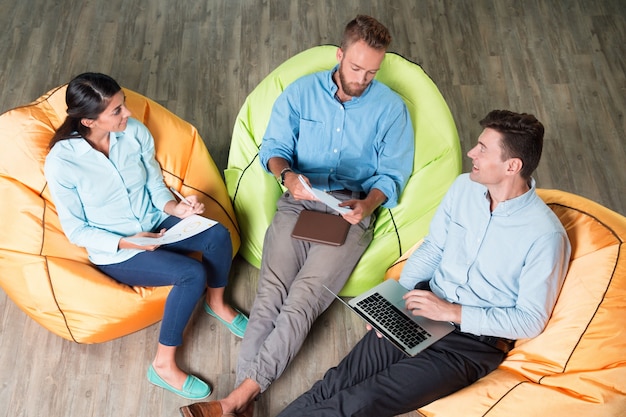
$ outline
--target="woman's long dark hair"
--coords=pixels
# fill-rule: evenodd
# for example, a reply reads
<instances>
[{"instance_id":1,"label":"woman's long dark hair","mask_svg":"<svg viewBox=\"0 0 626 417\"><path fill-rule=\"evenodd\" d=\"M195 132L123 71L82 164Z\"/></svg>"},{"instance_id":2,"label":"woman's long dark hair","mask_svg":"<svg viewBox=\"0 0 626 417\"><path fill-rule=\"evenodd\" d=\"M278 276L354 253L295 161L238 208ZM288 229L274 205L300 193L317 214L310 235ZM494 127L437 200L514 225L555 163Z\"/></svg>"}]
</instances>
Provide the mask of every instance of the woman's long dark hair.
<instances>
[{"instance_id":1,"label":"woman's long dark hair","mask_svg":"<svg viewBox=\"0 0 626 417\"><path fill-rule=\"evenodd\" d=\"M58 142L65 139L76 138L81 137L86 138L91 130L80 122L83 118L95 120L105 110L113 96L122 89L114 79L107 75L99 73L84 73L75 77L68 85L66 92L67 116L65 120L62 124L56 131L49 144L50 149Z\"/></svg>"}]
</instances>

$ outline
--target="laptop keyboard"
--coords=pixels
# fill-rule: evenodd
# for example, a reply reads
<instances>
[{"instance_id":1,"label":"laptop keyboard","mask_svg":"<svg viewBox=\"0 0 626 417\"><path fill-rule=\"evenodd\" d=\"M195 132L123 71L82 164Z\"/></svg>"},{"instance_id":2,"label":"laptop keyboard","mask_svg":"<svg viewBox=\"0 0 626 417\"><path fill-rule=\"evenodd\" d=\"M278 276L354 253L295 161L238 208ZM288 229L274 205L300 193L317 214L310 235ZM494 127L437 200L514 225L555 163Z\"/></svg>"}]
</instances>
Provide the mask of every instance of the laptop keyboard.
<instances>
[{"instance_id":1,"label":"laptop keyboard","mask_svg":"<svg viewBox=\"0 0 626 417\"><path fill-rule=\"evenodd\" d=\"M405 315L396 307L378 293L375 293L367 297L357 303L359 307L373 318L385 329L399 341L403 343L407 347L411 348L432 336L418 324Z\"/></svg>"}]
</instances>

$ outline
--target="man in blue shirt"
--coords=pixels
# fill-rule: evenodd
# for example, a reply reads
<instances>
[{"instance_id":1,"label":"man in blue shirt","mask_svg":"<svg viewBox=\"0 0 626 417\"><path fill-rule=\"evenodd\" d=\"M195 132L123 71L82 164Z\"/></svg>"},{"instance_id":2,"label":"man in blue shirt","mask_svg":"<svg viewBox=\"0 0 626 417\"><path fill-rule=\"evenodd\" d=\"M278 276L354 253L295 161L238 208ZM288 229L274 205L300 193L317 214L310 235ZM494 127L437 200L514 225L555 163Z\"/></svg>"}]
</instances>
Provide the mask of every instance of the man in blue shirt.
<instances>
[{"instance_id":1,"label":"man in blue shirt","mask_svg":"<svg viewBox=\"0 0 626 417\"><path fill-rule=\"evenodd\" d=\"M495 369L503 360L516 339L538 336L547 323L564 279L569 262L570 244L560 221L535 193L535 183L531 176L541 157L544 127L533 115L496 110L489 113L481 122L484 129L475 147L467 153L473 163L471 173L460 175L445 196L432 221L428 235L421 246L409 257L400 277L400 283L410 290L405 297L406 308L414 314L436 320L453 322L457 329L414 357L409 357L375 332L369 331L337 367L329 370L323 378L286 408L279 417L393 416L414 410L469 385Z\"/></svg>"},{"instance_id":2,"label":"man in blue shirt","mask_svg":"<svg viewBox=\"0 0 626 417\"><path fill-rule=\"evenodd\" d=\"M414 151L414 133L407 109L400 97L384 85L374 80L391 40L388 30L376 20L367 16L358 16L346 26L341 46L337 51L338 64L334 69L305 76L288 86L275 103L259 155L262 166L288 189L277 203L277 211L265 237L257 294L239 354L236 389L223 400L196 404L180 408L184 416L204 417L253 411L253 400L280 376L299 350L316 318L331 304L333 297L323 286L339 292L372 239L375 211L379 206L394 207L412 171ZM306 191L299 177L315 188L328 192L341 201L341 206L351 209L342 215L351 225L345 243L339 247L293 239L291 234L300 212L304 209L325 212L334 211Z\"/></svg>"}]
</instances>

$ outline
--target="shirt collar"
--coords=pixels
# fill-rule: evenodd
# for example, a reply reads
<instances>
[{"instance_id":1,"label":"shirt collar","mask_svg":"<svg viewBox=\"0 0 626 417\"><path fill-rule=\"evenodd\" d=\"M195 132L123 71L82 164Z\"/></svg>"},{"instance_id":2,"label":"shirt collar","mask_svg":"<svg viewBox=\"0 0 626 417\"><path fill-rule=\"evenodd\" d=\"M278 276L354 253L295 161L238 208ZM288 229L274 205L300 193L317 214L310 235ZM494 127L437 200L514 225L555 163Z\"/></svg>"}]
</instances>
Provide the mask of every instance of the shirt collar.
<instances>
[{"instance_id":1,"label":"shirt collar","mask_svg":"<svg viewBox=\"0 0 626 417\"><path fill-rule=\"evenodd\" d=\"M338 88L333 78L334 73L338 70L340 64L336 64L334 68L327 73L327 83L328 89L332 96L340 102L336 95ZM372 80L365 90L362 95L358 97L354 97L349 101L341 103L344 105L355 104L359 102L366 97L376 80Z\"/></svg>"},{"instance_id":2,"label":"shirt collar","mask_svg":"<svg viewBox=\"0 0 626 417\"><path fill-rule=\"evenodd\" d=\"M493 215L504 216L508 216L513 214L526 206L535 198L536 194L535 190L536 188L536 182L534 178L530 178L529 190L523 194L512 199L500 202L492 213ZM488 194L488 190L485 190L485 197L489 204L490 202L489 196Z\"/></svg>"},{"instance_id":3,"label":"shirt collar","mask_svg":"<svg viewBox=\"0 0 626 417\"><path fill-rule=\"evenodd\" d=\"M88 144L87 140L81 137L82 138L68 139L68 143L73 147L77 154L78 155L83 155L87 153L91 150L93 149L89 143Z\"/></svg>"},{"instance_id":4,"label":"shirt collar","mask_svg":"<svg viewBox=\"0 0 626 417\"><path fill-rule=\"evenodd\" d=\"M83 155L94 149L85 138L79 137L81 138L69 139L68 140L78 155ZM116 144L119 139L124 135L125 131L119 132L110 132L110 149Z\"/></svg>"}]
</instances>

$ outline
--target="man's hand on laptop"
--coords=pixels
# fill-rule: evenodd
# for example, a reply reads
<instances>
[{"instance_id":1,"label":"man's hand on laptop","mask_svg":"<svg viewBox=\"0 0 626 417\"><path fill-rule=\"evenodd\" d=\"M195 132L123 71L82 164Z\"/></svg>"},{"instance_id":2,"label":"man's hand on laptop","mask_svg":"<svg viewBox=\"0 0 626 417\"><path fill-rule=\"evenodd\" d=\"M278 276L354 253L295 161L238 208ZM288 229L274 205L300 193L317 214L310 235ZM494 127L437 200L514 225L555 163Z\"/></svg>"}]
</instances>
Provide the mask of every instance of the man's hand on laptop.
<instances>
[{"instance_id":1,"label":"man's hand on laptop","mask_svg":"<svg viewBox=\"0 0 626 417\"><path fill-rule=\"evenodd\" d=\"M411 290L403 296L407 310L411 311L413 315L426 317L432 320L453 322L454 323L460 324L461 318L462 307L458 304L451 303L438 297L430 291L424 290Z\"/></svg>"}]
</instances>

